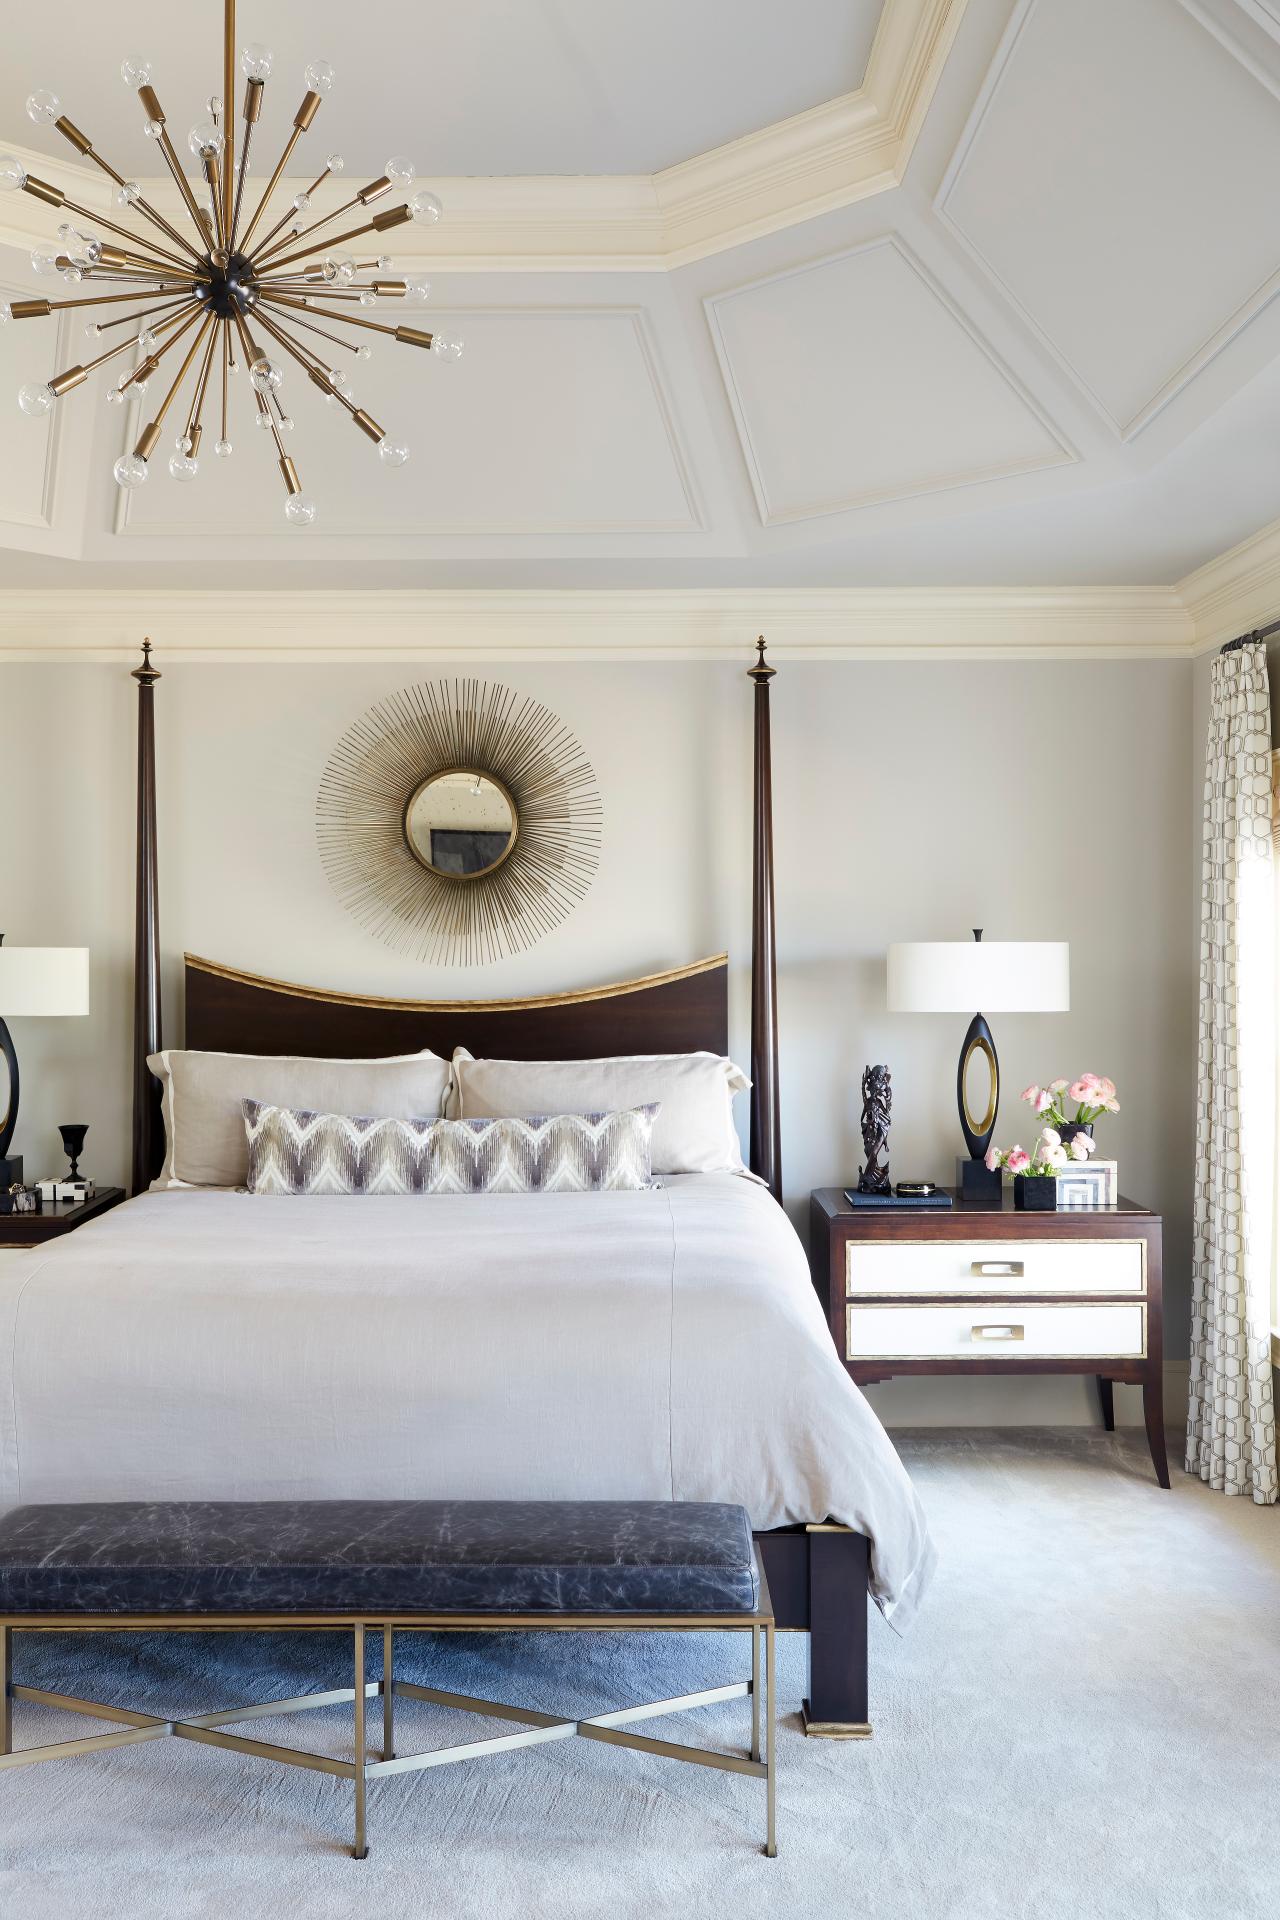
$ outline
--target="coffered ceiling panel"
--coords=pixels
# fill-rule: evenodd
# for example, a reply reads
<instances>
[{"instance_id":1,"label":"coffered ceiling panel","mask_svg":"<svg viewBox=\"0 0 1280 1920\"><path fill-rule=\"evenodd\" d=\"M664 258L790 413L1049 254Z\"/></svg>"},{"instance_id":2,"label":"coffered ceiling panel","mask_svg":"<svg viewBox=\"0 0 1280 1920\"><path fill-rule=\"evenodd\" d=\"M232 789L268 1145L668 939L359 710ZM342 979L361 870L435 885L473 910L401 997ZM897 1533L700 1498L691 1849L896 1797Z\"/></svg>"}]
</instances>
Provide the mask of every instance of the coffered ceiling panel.
<instances>
[{"instance_id":1,"label":"coffered ceiling panel","mask_svg":"<svg viewBox=\"0 0 1280 1920\"><path fill-rule=\"evenodd\" d=\"M1280 175L1280 103L1260 71L1206 28L1192 6L1164 0L1022 0L941 190L939 207L948 222L1123 436L1134 436L1280 289L1280 232L1275 219L1275 181Z\"/></svg>"},{"instance_id":2,"label":"coffered ceiling panel","mask_svg":"<svg viewBox=\"0 0 1280 1920\"><path fill-rule=\"evenodd\" d=\"M905 246L892 236L710 299L705 304L761 519L767 525L839 512L905 496L964 486L1068 461L1070 450Z\"/></svg>"},{"instance_id":3,"label":"coffered ceiling panel","mask_svg":"<svg viewBox=\"0 0 1280 1920\"><path fill-rule=\"evenodd\" d=\"M411 446L408 465L389 470L343 409L323 398L288 360L282 400L296 423L287 445L320 512L313 529L288 528L281 512L284 493L270 439L253 426L252 396L233 380L230 432L235 451L227 461L215 457L216 407L210 414L196 482L179 485L166 472L168 448L153 458L147 486L121 498L119 528L127 537L158 536L193 541L235 533L277 535L293 549L326 535L396 536L424 544L451 533L536 534L687 532L700 526L692 481L657 363L646 315L640 310L547 307L449 311L433 306L429 324L466 338L463 360L452 364L387 343L351 370L356 401Z\"/></svg>"},{"instance_id":4,"label":"coffered ceiling panel","mask_svg":"<svg viewBox=\"0 0 1280 1920\"><path fill-rule=\"evenodd\" d=\"M276 54L265 125L284 131L302 95L304 63L318 53L334 64L339 77L318 121L316 138L342 150L349 166L368 178L378 174L390 150L412 154L425 172L437 175L620 174L655 172L853 90L862 82L882 0L809 0L788 9L765 0L646 0L469 0L464 5L423 7L417 0L306 0L238 0L239 40L266 42ZM134 0L108 9L68 0L62 15L36 5L6 7L3 125L22 127L21 102L31 87L51 87L104 153L128 173L146 169L150 158L137 99L118 79L121 56L139 49L153 62L153 81L182 135L221 84L222 0ZM67 150L56 132L32 129L31 142L63 157Z\"/></svg>"}]
</instances>

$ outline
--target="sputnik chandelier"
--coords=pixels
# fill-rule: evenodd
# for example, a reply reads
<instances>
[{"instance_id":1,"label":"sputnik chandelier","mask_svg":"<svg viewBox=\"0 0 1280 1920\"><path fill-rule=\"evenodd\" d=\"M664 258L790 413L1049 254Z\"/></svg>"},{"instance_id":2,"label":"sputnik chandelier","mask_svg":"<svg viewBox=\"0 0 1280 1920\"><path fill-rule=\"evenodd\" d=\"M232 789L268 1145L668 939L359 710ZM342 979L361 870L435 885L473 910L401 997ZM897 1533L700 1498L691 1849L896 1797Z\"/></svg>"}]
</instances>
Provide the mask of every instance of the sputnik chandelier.
<instances>
[{"instance_id":1,"label":"sputnik chandelier","mask_svg":"<svg viewBox=\"0 0 1280 1920\"><path fill-rule=\"evenodd\" d=\"M133 449L114 462L115 480L125 490L141 487L190 375L185 421L174 437L168 472L185 483L198 475L204 413L216 376L220 381L218 458L232 456L229 405L244 367L258 427L271 434L286 492L285 516L295 526L311 525L317 512L284 445L293 423L281 400L288 361L350 417L390 468L404 465L410 449L355 403L345 368L309 343L318 338L365 362L371 355L367 335L379 334L450 360L460 356L461 341L409 325L387 324L369 314L387 300L423 304L430 289L421 279L389 277L390 259L358 260L342 248L368 235L383 236L404 223L434 224L442 210L434 194L414 187L416 168L407 157L390 158L383 173L329 213L312 218L315 195L344 171L341 155L330 152L320 173L257 238L296 144L312 125L335 78L329 62L315 59L304 70L306 90L279 158L251 216L245 205L249 153L274 61L270 48L250 43L238 55L245 84L238 165L234 113L236 37L234 0L224 0L223 88L189 132L188 148L203 177L193 188L172 141L147 60L131 56L122 62L121 79L139 94L145 127L173 177L195 235L195 244L147 201L137 183L114 171L47 90L32 93L25 104L32 122L56 126L76 151L115 182L117 207L150 224L154 234L106 219L27 171L13 156L0 156L0 189L26 192L112 238L67 223L58 227L59 252L33 252L33 269L73 284L102 281L104 291L69 298L0 301L0 322L46 317L60 309L111 307L120 311L85 325L88 338L122 336L93 358L19 390L18 406L28 417L44 417L91 373L137 351L137 362L107 388L109 402L144 394L179 346L182 358ZM408 198L379 212L373 206L395 188ZM324 238L321 232L348 213L357 223ZM357 330L354 340L332 330L332 324Z\"/></svg>"}]
</instances>

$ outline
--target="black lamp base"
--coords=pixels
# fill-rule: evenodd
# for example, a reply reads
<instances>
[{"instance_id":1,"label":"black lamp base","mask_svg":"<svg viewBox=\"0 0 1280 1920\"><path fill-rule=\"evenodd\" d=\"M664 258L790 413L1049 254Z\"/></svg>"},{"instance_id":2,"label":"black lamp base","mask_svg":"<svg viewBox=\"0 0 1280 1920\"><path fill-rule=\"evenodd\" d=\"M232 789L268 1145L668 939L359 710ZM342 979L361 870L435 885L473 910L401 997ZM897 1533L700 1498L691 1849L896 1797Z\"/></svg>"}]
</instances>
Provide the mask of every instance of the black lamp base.
<instances>
[{"instance_id":1,"label":"black lamp base","mask_svg":"<svg viewBox=\"0 0 1280 1920\"><path fill-rule=\"evenodd\" d=\"M989 1171L983 1160L957 1156L956 1165L956 1186L963 1199L1000 1201L1003 1189L1003 1178L1000 1170Z\"/></svg>"},{"instance_id":2,"label":"black lamp base","mask_svg":"<svg viewBox=\"0 0 1280 1920\"><path fill-rule=\"evenodd\" d=\"M10 1187L23 1181L23 1157L19 1155L10 1155L6 1157L0 1157L0 1191L7 1191Z\"/></svg>"}]
</instances>

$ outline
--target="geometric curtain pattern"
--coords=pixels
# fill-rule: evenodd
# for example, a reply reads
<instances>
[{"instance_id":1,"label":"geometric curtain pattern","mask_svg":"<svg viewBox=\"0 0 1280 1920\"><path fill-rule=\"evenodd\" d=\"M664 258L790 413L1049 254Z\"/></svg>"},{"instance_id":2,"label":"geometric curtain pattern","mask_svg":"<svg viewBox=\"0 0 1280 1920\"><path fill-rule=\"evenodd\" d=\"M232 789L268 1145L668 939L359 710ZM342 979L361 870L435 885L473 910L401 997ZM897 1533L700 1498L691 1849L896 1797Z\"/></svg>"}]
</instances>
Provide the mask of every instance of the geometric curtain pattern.
<instances>
[{"instance_id":1,"label":"geometric curtain pattern","mask_svg":"<svg viewBox=\"0 0 1280 1920\"><path fill-rule=\"evenodd\" d=\"M1269 1504L1277 1500L1276 1436L1270 1344L1272 1248L1276 1146L1276 904L1273 869L1270 710L1265 644L1252 642L1214 659L1205 777L1190 1389L1186 1467L1215 1489Z\"/></svg>"},{"instance_id":2,"label":"geometric curtain pattern","mask_svg":"<svg viewBox=\"0 0 1280 1920\"><path fill-rule=\"evenodd\" d=\"M246 1099L242 1103L249 1153L248 1190L255 1194L434 1194L488 1192L573 1192L645 1189L652 1184L650 1142L657 1104L621 1112L528 1119L435 1120L345 1116L290 1109Z\"/></svg>"}]
</instances>

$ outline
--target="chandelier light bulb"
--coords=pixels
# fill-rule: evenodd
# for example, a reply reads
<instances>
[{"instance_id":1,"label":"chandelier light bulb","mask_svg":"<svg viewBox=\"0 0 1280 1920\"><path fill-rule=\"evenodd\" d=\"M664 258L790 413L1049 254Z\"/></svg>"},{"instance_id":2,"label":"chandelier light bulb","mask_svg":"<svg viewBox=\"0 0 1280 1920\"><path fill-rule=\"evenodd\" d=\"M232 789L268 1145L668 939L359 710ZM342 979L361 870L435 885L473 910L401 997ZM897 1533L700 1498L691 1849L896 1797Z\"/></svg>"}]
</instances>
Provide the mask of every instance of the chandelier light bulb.
<instances>
[{"instance_id":1,"label":"chandelier light bulb","mask_svg":"<svg viewBox=\"0 0 1280 1920\"><path fill-rule=\"evenodd\" d=\"M310 195L303 190L295 196L292 204L297 213L306 213L311 205Z\"/></svg>"},{"instance_id":2,"label":"chandelier light bulb","mask_svg":"<svg viewBox=\"0 0 1280 1920\"><path fill-rule=\"evenodd\" d=\"M383 171L395 188L404 191L409 189L417 175L417 168L412 160L404 156L397 155L388 159Z\"/></svg>"},{"instance_id":3,"label":"chandelier light bulb","mask_svg":"<svg viewBox=\"0 0 1280 1920\"><path fill-rule=\"evenodd\" d=\"M211 118L220 121L223 116L223 103L220 96L215 94L210 96L206 102L206 111Z\"/></svg>"},{"instance_id":4,"label":"chandelier light bulb","mask_svg":"<svg viewBox=\"0 0 1280 1920\"><path fill-rule=\"evenodd\" d=\"M277 423L280 431L283 433L291 433L294 429L294 421L292 417L288 415L280 415Z\"/></svg>"},{"instance_id":5,"label":"chandelier light bulb","mask_svg":"<svg viewBox=\"0 0 1280 1920\"><path fill-rule=\"evenodd\" d=\"M148 477L148 463L135 454L129 453L121 456L116 460L113 470L115 480L120 487L127 490L133 490L145 484Z\"/></svg>"},{"instance_id":6,"label":"chandelier light bulb","mask_svg":"<svg viewBox=\"0 0 1280 1920\"><path fill-rule=\"evenodd\" d=\"M0 326L8 325L12 318L11 303L6 300L0 300Z\"/></svg>"},{"instance_id":7,"label":"chandelier light bulb","mask_svg":"<svg viewBox=\"0 0 1280 1920\"><path fill-rule=\"evenodd\" d=\"M142 198L141 190L137 182L131 181L126 181L116 189L115 198L116 206L127 207L136 205Z\"/></svg>"},{"instance_id":8,"label":"chandelier light bulb","mask_svg":"<svg viewBox=\"0 0 1280 1920\"><path fill-rule=\"evenodd\" d=\"M419 277L408 277L405 281L404 299L410 304L420 306L427 304L430 297L431 285L429 280Z\"/></svg>"},{"instance_id":9,"label":"chandelier light bulb","mask_svg":"<svg viewBox=\"0 0 1280 1920\"><path fill-rule=\"evenodd\" d=\"M285 516L290 524L301 527L311 526L316 516L316 505L312 499L302 494L294 494L289 496L285 503Z\"/></svg>"},{"instance_id":10,"label":"chandelier light bulb","mask_svg":"<svg viewBox=\"0 0 1280 1920\"><path fill-rule=\"evenodd\" d=\"M407 203L411 218L415 223L428 225L435 224L440 220L443 211L442 204L436 195L423 189L411 196Z\"/></svg>"},{"instance_id":11,"label":"chandelier light bulb","mask_svg":"<svg viewBox=\"0 0 1280 1920\"><path fill-rule=\"evenodd\" d=\"M336 177L342 174L345 164L342 154L338 152L332 152L326 156L326 169L329 174Z\"/></svg>"},{"instance_id":12,"label":"chandelier light bulb","mask_svg":"<svg viewBox=\"0 0 1280 1920\"><path fill-rule=\"evenodd\" d=\"M254 42L246 45L240 54L240 63L241 71L245 78L266 81L271 74L274 58L272 50L263 43Z\"/></svg>"},{"instance_id":13,"label":"chandelier light bulb","mask_svg":"<svg viewBox=\"0 0 1280 1920\"><path fill-rule=\"evenodd\" d=\"M0 155L0 191L10 192L22 190L26 186L27 176L25 168L13 155Z\"/></svg>"},{"instance_id":14,"label":"chandelier light bulb","mask_svg":"<svg viewBox=\"0 0 1280 1920\"><path fill-rule=\"evenodd\" d=\"M48 384L37 382L29 382L20 389L17 397L20 410L29 417L39 418L48 414L54 406L55 396L52 389Z\"/></svg>"},{"instance_id":15,"label":"chandelier light bulb","mask_svg":"<svg viewBox=\"0 0 1280 1920\"><path fill-rule=\"evenodd\" d=\"M119 405L123 404L124 396L120 386L109 386L106 390L106 399L108 404Z\"/></svg>"},{"instance_id":16,"label":"chandelier light bulb","mask_svg":"<svg viewBox=\"0 0 1280 1920\"><path fill-rule=\"evenodd\" d=\"M57 259L56 255L35 248L30 255L30 264L33 272L42 277L51 277L58 272Z\"/></svg>"},{"instance_id":17,"label":"chandelier light bulb","mask_svg":"<svg viewBox=\"0 0 1280 1920\"><path fill-rule=\"evenodd\" d=\"M123 83L132 90L136 91L150 81L152 70L152 64L149 59L135 53L125 56L120 65L120 75Z\"/></svg>"},{"instance_id":18,"label":"chandelier light bulb","mask_svg":"<svg viewBox=\"0 0 1280 1920\"><path fill-rule=\"evenodd\" d=\"M362 343L356 350L355 359L360 362L368 362L372 356L372 348L366 343Z\"/></svg>"},{"instance_id":19,"label":"chandelier light bulb","mask_svg":"<svg viewBox=\"0 0 1280 1920\"><path fill-rule=\"evenodd\" d=\"M283 369L263 354L250 365L250 381L255 391L264 395L278 392L283 380Z\"/></svg>"},{"instance_id":20,"label":"chandelier light bulb","mask_svg":"<svg viewBox=\"0 0 1280 1920\"><path fill-rule=\"evenodd\" d=\"M230 439L222 438L215 443L215 455L220 459L227 459L233 454L233 444Z\"/></svg>"},{"instance_id":21,"label":"chandelier light bulb","mask_svg":"<svg viewBox=\"0 0 1280 1920\"><path fill-rule=\"evenodd\" d=\"M147 138L157 141L161 138L164 132L164 125L160 120L148 119L144 123L144 133Z\"/></svg>"},{"instance_id":22,"label":"chandelier light bulb","mask_svg":"<svg viewBox=\"0 0 1280 1920\"><path fill-rule=\"evenodd\" d=\"M360 291L359 302L365 308L377 305L377 294L372 288L365 288Z\"/></svg>"},{"instance_id":23,"label":"chandelier light bulb","mask_svg":"<svg viewBox=\"0 0 1280 1920\"><path fill-rule=\"evenodd\" d=\"M32 92L26 100L26 109L29 119L36 125L51 124L61 115L61 103L57 95L46 89L39 89Z\"/></svg>"},{"instance_id":24,"label":"chandelier light bulb","mask_svg":"<svg viewBox=\"0 0 1280 1920\"><path fill-rule=\"evenodd\" d=\"M431 352L444 360L456 361L462 357L464 343L460 338L447 336L437 333L433 335Z\"/></svg>"},{"instance_id":25,"label":"chandelier light bulb","mask_svg":"<svg viewBox=\"0 0 1280 1920\"><path fill-rule=\"evenodd\" d=\"M158 344L158 337L150 328L144 327L137 335L137 345L145 354L150 355Z\"/></svg>"},{"instance_id":26,"label":"chandelier light bulb","mask_svg":"<svg viewBox=\"0 0 1280 1920\"><path fill-rule=\"evenodd\" d=\"M195 158L208 158L217 156L222 151L223 135L212 119L205 119L196 123L191 129L188 136L188 148Z\"/></svg>"},{"instance_id":27,"label":"chandelier light bulb","mask_svg":"<svg viewBox=\"0 0 1280 1920\"><path fill-rule=\"evenodd\" d=\"M189 483L197 477L199 468L198 460L183 453L175 452L169 459L168 466L171 477L179 483Z\"/></svg>"},{"instance_id":28,"label":"chandelier light bulb","mask_svg":"<svg viewBox=\"0 0 1280 1920\"><path fill-rule=\"evenodd\" d=\"M337 252L326 256L322 262L322 272L325 280L331 284L341 287L348 286L354 280L357 270L354 258L347 253Z\"/></svg>"},{"instance_id":29,"label":"chandelier light bulb","mask_svg":"<svg viewBox=\"0 0 1280 1920\"><path fill-rule=\"evenodd\" d=\"M304 80L307 88L322 95L328 95L332 88L336 77L334 68L326 59L314 59L309 61L304 70Z\"/></svg>"},{"instance_id":30,"label":"chandelier light bulb","mask_svg":"<svg viewBox=\"0 0 1280 1920\"><path fill-rule=\"evenodd\" d=\"M378 444L379 457L385 466L396 468L403 466L410 458L410 450L407 443L387 435Z\"/></svg>"}]
</instances>

